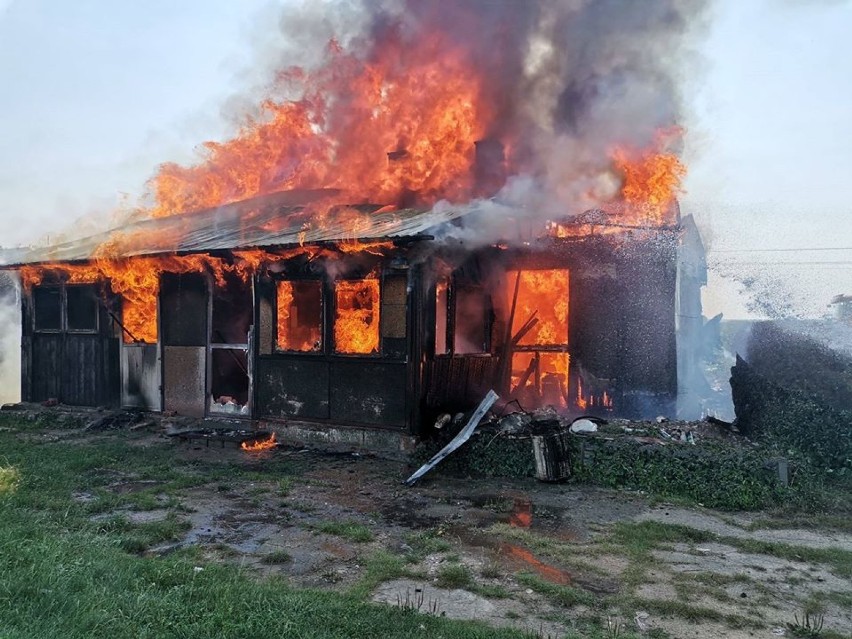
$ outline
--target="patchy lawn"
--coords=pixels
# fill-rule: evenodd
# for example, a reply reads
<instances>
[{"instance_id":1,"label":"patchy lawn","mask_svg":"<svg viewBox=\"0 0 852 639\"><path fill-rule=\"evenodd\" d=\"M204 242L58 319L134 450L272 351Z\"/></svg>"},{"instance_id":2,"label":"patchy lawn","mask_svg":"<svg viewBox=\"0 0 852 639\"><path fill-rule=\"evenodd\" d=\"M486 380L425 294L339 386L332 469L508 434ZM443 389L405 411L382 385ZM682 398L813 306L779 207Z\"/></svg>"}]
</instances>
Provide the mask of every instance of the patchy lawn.
<instances>
[{"instance_id":1,"label":"patchy lawn","mask_svg":"<svg viewBox=\"0 0 852 639\"><path fill-rule=\"evenodd\" d=\"M329 455L286 448L252 455L233 448L207 448L174 442L151 430L94 435L70 428L52 430L49 422L27 425L2 416L0 460L0 638L122 636L157 637L598 637L728 637L767 636L780 627L789 637L821 622L823 638L852 633L852 539L846 518L791 517L786 524L770 513L741 514L650 503L643 496L572 485L551 485L528 481L451 479L437 472L412 489L400 485L409 470L402 464L365 456Z\"/></svg>"}]
</instances>

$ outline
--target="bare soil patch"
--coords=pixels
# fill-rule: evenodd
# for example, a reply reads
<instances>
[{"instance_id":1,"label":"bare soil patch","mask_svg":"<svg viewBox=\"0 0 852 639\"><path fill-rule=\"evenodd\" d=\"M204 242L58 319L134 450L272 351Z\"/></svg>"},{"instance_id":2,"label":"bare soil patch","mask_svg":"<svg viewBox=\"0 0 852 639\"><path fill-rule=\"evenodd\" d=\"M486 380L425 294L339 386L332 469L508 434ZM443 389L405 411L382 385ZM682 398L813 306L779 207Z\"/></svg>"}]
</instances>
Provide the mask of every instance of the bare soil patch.
<instances>
[{"instance_id":1,"label":"bare soil patch","mask_svg":"<svg viewBox=\"0 0 852 639\"><path fill-rule=\"evenodd\" d=\"M761 514L734 514L650 503L646 496L571 484L547 484L529 480L458 478L436 472L411 489L401 483L411 470L406 464L367 455L333 454L283 448L254 455L232 447L204 447L149 437L136 445L175 447L186 464L222 464L239 472L170 493L178 508L151 508L148 514L115 513L137 522L158 521L171 512L190 524L184 538L147 551L156 554L187 546L200 547L206 556L252 568L261 574L283 575L296 586L359 592L375 602L447 617L484 620L492 625L518 628L543 637L556 637L587 624L675 637L772 636L806 608L819 606L825 616L825 628L841 636L852 633L852 614L846 610L852 581L828 564L744 551L721 541L693 541L699 533L728 538L781 543L831 551L852 549L852 535L832 530L780 528L749 530ZM623 539L633 527L651 524L697 532L641 550L642 539ZM158 490L158 481L117 476L109 488L117 493ZM286 461L288 473L277 476L268 469ZM622 542L613 535L622 526Z\"/></svg>"}]
</instances>

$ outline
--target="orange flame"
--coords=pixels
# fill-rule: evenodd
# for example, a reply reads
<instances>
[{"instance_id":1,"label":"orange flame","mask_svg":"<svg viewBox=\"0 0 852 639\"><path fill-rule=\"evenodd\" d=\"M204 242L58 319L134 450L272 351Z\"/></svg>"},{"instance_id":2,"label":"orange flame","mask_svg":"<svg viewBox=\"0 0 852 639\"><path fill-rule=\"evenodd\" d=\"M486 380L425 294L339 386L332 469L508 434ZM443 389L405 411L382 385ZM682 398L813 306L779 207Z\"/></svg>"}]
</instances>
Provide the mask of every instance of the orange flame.
<instances>
[{"instance_id":1,"label":"orange flame","mask_svg":"<svg viewBox=\"0 0 852 639\"><path fill-rule=\"evenodd\" d=\"M335 347L337 352L348 354L366 354L379 352L379 279L366 279L364 280L340 280L335 283L336 311L334 326Z\"/></svg>"},{"instance_id":2,"label":"orange flame","mask_svg":"<svg viewBox=\"0 0 852 639\"><path fill-rule=\"evenodd\" d=\"M279 350L306 352L320 350L322 345L322 283L317 280L309 280L301 282L281 281L277 282L277 346ZM299 299L295 300L297 290Z\"/></svg>"},{"instance_id":3,"label":"orange flame","mask_svg":"<svg viewBox=\"0 0 852 639\"><path fill-rule=\"evenodd\" d=\"M160 275L165 272L177 273L210 272L218 283L224 283L224 272L235 272L246 281L252 271L252 264L244 260L231 264L222 259L200 254L183 256L174 255L120 259L96 258L94 262L86 264L55 264L48 266L24 266L21 270L22 283L27 289L42 282L51 275L65 278L68 283L93 283L104 279L109 280L112 292L122 297L122 323L125 329L124 342L156 343L158 337L157 324L157 312ZM243 257L251 254L244 251Z\"/></svg>"},{"instance_id":4,"label":"orange flame","mask_svg":"<svg viewBox=\"0 0 852 639\"><path fill-rule=\"evenodd\" d=\"M274 90L301 97L291 101L269 98L262 103L259 116L246 120L236 136L227 142L206 142L201 163L192 167L164 164L148 184L155 203L148 213L155 218L202 209L281 190L299 188L337 188L346 191L350 202L367 201L396 204L406 193L417 192L422 202L430 203L442 198L459 201L470 196L474 142L483 136L493 118L492 110L480 97L481 90L475 70L463 54L438 35L422 38L416 46L393 41L383 43L374 59L363 61L331 41L324 63L315 71L293 68L281 74Z\"/></svg>"},{"instance_id":5,"label":"orange flame","mask_svg":"<svg viewBox=\"0 0 852 639\"><path fill-rule=\"evenodd\" d=\"M515 351L512 360L512 387L517 392L526 392L537 405L549 404L565 408L568 402L568 383L570 356L569 352L553 352L554 347L567 349L569 341L568 329L569 313L569 271L565 269L521 271L520 276L517 300L511 334L516 337L525 325L534 322L531 327L517 342L518 346L551 348L551 351ZM507 297L506 308L510 308L518 275L517 271L507 273L505 293ZM526 402L532 401L527 396Z\"/></svg>"},{"instance_id":6,"label":"orange flame","mask_svg":"<svg viewBox=\"0 0 852 639\"><path fill-rule=\"evenodd\" d=\"M631 224L653 226L660 226L676 223L673 205L680 190L682 181L686 174L686 168L676 154L665 151L665 147L682 134L678 128L658 131L657 139L651 148L637 151L622 147L616 148L611 155L616 170L622 177L621 195L627 208L622 214Z\"/></svg>"},{"instance_id":7,"label":"orange flame","mask_svg":"<svg viewBox=\"0 0 852 639\"><path fill-rule=\"evenodd\" d=\"M258 440L250 443L246 442L241 442L241 449L250 452L257 452L267 450L274 448L278 445L274 433L272 433L268 439Z\"/></svg>"}]
</instances>

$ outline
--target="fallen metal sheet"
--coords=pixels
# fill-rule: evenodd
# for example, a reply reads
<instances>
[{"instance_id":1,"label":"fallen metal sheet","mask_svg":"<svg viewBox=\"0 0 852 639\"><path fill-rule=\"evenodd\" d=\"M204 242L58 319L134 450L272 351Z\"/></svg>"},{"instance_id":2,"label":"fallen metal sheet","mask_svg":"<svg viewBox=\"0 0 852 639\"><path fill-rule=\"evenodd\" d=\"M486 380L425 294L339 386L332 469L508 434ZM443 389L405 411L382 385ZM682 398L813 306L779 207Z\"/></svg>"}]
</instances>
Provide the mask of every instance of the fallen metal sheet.
<instances>
[{"instance_id":1,"label":"fallen metal sheet","mask_svg":"<svg viewBox=\"0 0 852 639\"><path fill-rule=\"evenodd\" d=\"M492 389L489 392L479 405L464 428L458 434L455 438L451 441L431 459L414 473L404 482L407 486L411 486L423 476L466 442L471 436L486 413L499 397Z\"/></svg>"}]
</instances>

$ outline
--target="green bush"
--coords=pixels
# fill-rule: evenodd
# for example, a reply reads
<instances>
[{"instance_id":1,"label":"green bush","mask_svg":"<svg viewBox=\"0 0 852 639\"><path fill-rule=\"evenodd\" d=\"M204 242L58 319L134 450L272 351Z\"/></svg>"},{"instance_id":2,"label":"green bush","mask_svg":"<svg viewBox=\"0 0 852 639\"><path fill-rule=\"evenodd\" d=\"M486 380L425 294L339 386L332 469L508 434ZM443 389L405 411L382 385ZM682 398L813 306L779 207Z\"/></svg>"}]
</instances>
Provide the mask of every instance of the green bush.
<instances>
[{"instance_id":1,"label":"green bush","mask_svg":"<svg viewBox=\"0 0 852 639\"><path fill-rule=\"evenodd\" d=\"M764 507L775 502L779 495L772 471L764 469L764 456L757 451L736 446L705 442L695 446L651 444L640 444L630 440L574 439L575 458L582 461L575 464L575 478L614 488L625 488L644 491L662 497L686 498L710 507L726 509L752 509Z\"/></svg>"},{"instance_id":2,"label":"green bush","mask_svg":"<svg viewBox=\"0 0 852 639\"><path fill-rule=\"evenodd\" d=\"M493 433L481 432L473 435L469 441L439 464L441 472L488 477L532 477L535 473L535 464L530 437L509 437L503 436L495 437ZM422 443L412 456L412 462L418 467L429 460L447 444L448 439L436 439Z\"/></svg>"},{"instance_id":3,"label":"green bush","mask_svg":"<svg viewBox=\"0 0 852 639\"><path fill-rule=\"evenodd\" d=\"M827 404L817 401L810 395L801 391L783 388L758 374L752 367L739 358L732 371L731 386L740 428L751 437L761 442L779 455L795 457L813 473L823 473L837 477L852 476L852 412L833 408Z\"/></svg>"},{"instance_id":4,"label":"green bush","mask_svg":"<svg viewBox=\"0 0 852 639\"><path fill-rule=\"evenodd\" d=\"M572 461L574 480L616 488L639 490L662 497L686 498L710 507L729 509L757 509L777 502L784 494L776 485L773 472L764 468L767 451L734 445L717 444L709 441L690 446L675 443L667 445L639 443L628 438L610 440L601 438L577 436L572 438ZM441 463L436 472L484 477L531 477L535 475L535 462L530 437L511 438L483 432L476 435L466 444ZM415 461L418 466L428 460L443 446L443 442L425 442L416 452Z\"/></svg>"}]
</instances>

